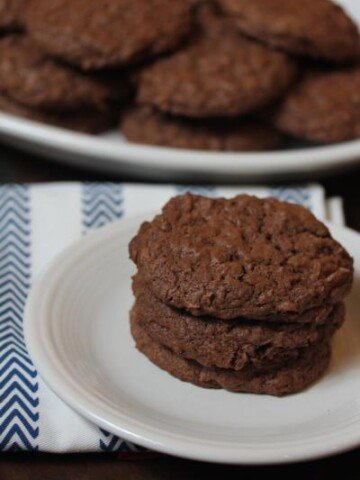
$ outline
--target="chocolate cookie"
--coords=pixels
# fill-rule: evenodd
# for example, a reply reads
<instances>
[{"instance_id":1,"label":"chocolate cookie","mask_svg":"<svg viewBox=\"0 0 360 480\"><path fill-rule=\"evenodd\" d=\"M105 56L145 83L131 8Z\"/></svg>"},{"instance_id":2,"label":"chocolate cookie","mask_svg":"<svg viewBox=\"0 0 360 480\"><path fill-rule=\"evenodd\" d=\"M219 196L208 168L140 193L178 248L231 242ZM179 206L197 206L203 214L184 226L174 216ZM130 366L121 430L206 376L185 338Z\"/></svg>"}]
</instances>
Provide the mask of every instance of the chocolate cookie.
<instances>
[{"instance_id":1,"label":"chocolate cookie","mask_svg":"<svg viewBox=\"0 0 360 480\"><path fill-rule=\"evenodd\" d=\"M236 33L229 30L218 36L213 30L211 35L205 35L178 52L157 61L143 70L138 77L137 103L144 105L150 105L164 112L189 117L200 117L234 116L247 113L268 103L283 93L293 81L297 72L296 63L283 54L241 37Z\"/></svg>"},{"instance_id":2,"label":"chocolate cookie","mask_svg":"<svg viewBox=\"0 0 360 480\"><path fill-rule=\"evenodd\" d=\"M264 118L279 129L293 136L320 143L337 142L360 138L360 110L359 105L360 99L360 67L336 71L316 72L307 72L300 82L292 88L289 92L277 105L263 113Z\"/></svg>"},{"instance_id":3,"label":"chocolate cookie","mask_svg":"<svg viewBox=\"0 0 360 480\"><path fill-rule=\"evenodd\" d=\"M329 346L326 342L317 346L306 349L301 357L277 370L262 372L255 372L251 369L246 369L239 371L205 367L192 360L188 360L174 353L165 347L153 341L139 325L134 315L131 319L131 331L137 347L149 360L172 375L184 381L192 383L205 388L223 388L231 391L273 395L280 396L298 392L306 388L320 377L328 366L331 354Z\"/></svg>"},{"instance_id":4,"label":"chocolate cookie","mask_svg":"<svg viewBox=\"0 0 360 480\"><path fill-rule=\"evenodd\" d=\"M308 315L314 317L314 322L303 325L299 324L286 324L258 322L247 322L241 319L226 322L209 317L194 317L183 311L169 307L154 296L141 281L138 275L134 280L133 287L136 300L132 313L136 318L138 323L153 340L185 358L194 360L204 366L240 370L250 366L256 370L263 370L280 366L301 356L304 348L330 340L335 331L342 325L345 317L345 309L342 303L333 306L329 305L312 310ZM316 317L323 319L327 322L321 325L316 325Z\"/></svg>"},{"instance_id":5,"label":"chocolate cookie","mask_svg":"<svg viewBox=\"0 0 360 480\"><path fill-rule=\"evenodd\" d=\"M179 148L219 151L254 151L274 149L280 146L282 141L282 136L274 130L254 121L237 119L233 120L219 119L199 121L169 116L155 111L146 107L135 107L126 111L123 115L120 128L125 138L132 142L139 143Z\"/></svg>"},{"instance_id":6,"label":"chocolate cookie","mask_svg":"<svg viewBox=\"0 0 360 480\"><path fill-rule=\"evenodd\" d=\"M340 6L328 0L222 0L218 1L227 14L232 16L240 31L265 43L291 53L338 62L346 62L359 58L360 48L360 39L357 27Z\"/></svg>"},{"instance_id":7,"label":"chocolate cookie","mask_svg":"<svg viewBox=\"0 0 360 480\"><path fill-rule=\"evenodd\" d=\"M204 37L214 38L218 41L221 36L226 35L231 31L234 32L237 30L236 24L231 16L224 15L219 8L218 4L214 1L205 1L201 2L198 2L194 11L196 30L196 34L199 38Z\"/></svg>"},{"instance_id":8,"label":"chocolate cookie","mask_svg":"<svg viewBox=\"0 0 360 480\"><path fill-rule=\"evenodd\" d=\"M66 66L57 63L45 56L31 40L25 35L11 35L0 40L0 92L20 104L30 107L60 111L89 109L108 110L111 102L118 101L129 92L124 82L119 81L114 84L108 80L99 80L99 77L86 76Z\"/></svg>"},{"instance_id":9,"label":"chocolate cookie","mask_svg":"<svg viewBox=\"0 0 360 480\"><path fill-rule=\"evenodd\" d=\"M17 103L3 95L0 94L0 111L4 112L38 122L58 127L77 131L85 133L97 134L108 130L115 125L117 120L116 115L110 111L109 112L93 110L85 110L62 112L50 112L24 106Z\"/></svg>"},{"instance_id":10,"label":"chocolate cookie","mask_svg":"<svg viewBox=\"0 0 360 480\"><path fill-rule=\"evenodd\" d=\"M70 63L87 70L123 65L139 60L143 60L176 47L191 30L191 2L180 0L105 0L100 2L96 0L37 0L29 9L27 17L27 27L30 34L39 44L43 50Z\"/></svg>"},{"instance_id":11,"label":"chocolate cookie","mask_svg":"<svg viewBox=\"0 0 360 480\"><path fill-rule=\"evenodd\" d=\"M268 316L282 314L283 321L295 321L297 314L311 308L340 301L350 291L353 275L353 260L342 246L332 238L327 228L302 206L279 201L273 198L261 199L247 195L240 195L231 199L202 197L188 193L171 199L152 221L143 223L138 233L130 242L130 255L147 285L158 298L175 307L185 309L195 315L209 315L224 319L241 317L266 320Z\"/></svg>"},{"instance_id":12,"label":"chocolate cookie","mask_svg":"<svg viewBox=\"0 0 360 480\"><path fill-rule=\"evenodd\" d=\"M24 18L24 12L30 0L0 0L0 32L6 31L4 32L21 30L23 26Z\"/></svg>"}]
</instances>

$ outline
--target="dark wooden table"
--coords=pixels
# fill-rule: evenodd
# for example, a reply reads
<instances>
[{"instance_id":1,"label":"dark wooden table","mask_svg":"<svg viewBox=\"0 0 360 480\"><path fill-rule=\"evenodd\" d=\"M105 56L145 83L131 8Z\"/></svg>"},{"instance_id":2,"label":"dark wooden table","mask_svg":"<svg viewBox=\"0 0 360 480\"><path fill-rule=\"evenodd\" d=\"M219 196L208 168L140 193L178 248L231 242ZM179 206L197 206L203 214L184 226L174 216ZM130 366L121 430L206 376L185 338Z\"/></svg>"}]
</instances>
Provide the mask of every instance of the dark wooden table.
<instances>
[{"instance_id":1,"label":"dark wooden table","mask_svg":"<svg viewBox=\"0 0 360 480\"><path fill-rule=\"evenodd\" d=\"M68 455L32 454L3 454L0 461L0 480L98 480L122 479L131 480L154 480L201 479L212 475L216 478L224 479L255 480L268 477L291 480L321 480L325 479L360 480L360 448L331 458L291 465L258 467L236 466L228 466L188 461L167 456L138 460L121 460L117 454L76 454ZM119 181L124 180L119 176L106 176L51 163L0 145L0 182L32 182L84 180L100 181L104 180ZM328 196L337 195L343 196L347 225L360 231L360 166L346 172L338 172L328 177L316 176L311 180L319 182L325 187Z\"/></svg>"}]
</instances>

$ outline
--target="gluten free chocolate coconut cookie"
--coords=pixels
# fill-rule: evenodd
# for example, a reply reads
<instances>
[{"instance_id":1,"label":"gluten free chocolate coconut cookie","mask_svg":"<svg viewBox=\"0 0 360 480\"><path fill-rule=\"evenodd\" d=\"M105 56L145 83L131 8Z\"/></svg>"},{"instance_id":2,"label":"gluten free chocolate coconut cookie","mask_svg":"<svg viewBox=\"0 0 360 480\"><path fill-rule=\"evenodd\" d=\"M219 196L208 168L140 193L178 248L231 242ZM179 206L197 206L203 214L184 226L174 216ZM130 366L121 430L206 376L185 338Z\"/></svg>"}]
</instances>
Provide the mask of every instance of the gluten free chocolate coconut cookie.
<instances>
[{"instance_id":1,"label":"gluten free chocolate coconut cookie","mask_svg":"<svg viewBox=\"0 0 360 480\"><path fill-rule=\"evenodd\" d=\"M360 138L360 66L334 71L308 71L303 77L273 109L269 109L263 116L277 128L293 136L315 142L324 143L336 142Z\"/></svg>"},{"instance_id":2,"label":"gluten free chocolate coconut cookie","mask_svg":"<svg viewBox=\"0 0 360 480\"><path fill-rule=\"evenodd\" d=\"M206 388L223 388L231 391L273 395L280 396L297 392L306 388L321 376L328 366L331 354L329 345L325 342L316 348L312 347L306 350L300 358L293 362L288 363L278 369L263 372L259 371L255 373L251 368L238 371L207 367L202 366L196 362L184 358L175 354L167 348L152 340L140 326L136 317L132 316L131 321L131 329L137 348L159 367L184 381Z\"/></svg>"},{"instance_id":3,"label":"gluten free chocolate coconut cookie","mask_svg":"<svg viewBox=\"0 0 360 480\"><path fill-rule=\"evenodd\" d=\"M93 108L97 110L108 110L111 102L113 104L120 100L128 94L128 88L122 79L114 80L101 80L95 76L86 76L71 68L55 62L44 55L34 43L25 35L17 34L0 39L0 92L20 104L27 106L46 110L67 111Z\"/></svg>"},{"instance_id":4,"label":"gluten free chocolate coconut cookie","mask_svg":"<svg viewBox=\"0 0 360 480\"><path fill-rule=\"evenodd\" d=\"M52 112L34 108L30 108L20 104L3 95L0 94L0 110L26 119L35 121L62 128L78 131L84 133L95 134L105 132L115 124L116 120L116 115L110 111L85 110L87 109L80 110L57 112Z\"/></svg>"},{"instance_id":5,"label":"gluten free chocolate coconut cookie","mask_svg":"<svg viewBox=\"0 0 360 480\"><path fill-rule=\"evenodd\" d=\"M180 148L209 150L214 151L249 151L270 150L278 147L282 142L282 136L270 127L265 126L255 121L244 119L218 119L199 121L165 115L147 107L134 107L123 113L120 130L127 139L132 142Z\"/></svg>"},{"instance_id":6,"label":"gluten free chocolate coconut cookie","mask_svg":"<svg viewBox=\"0 0 360 480\"><path fill-rule=\"evenodd\" d=\"M360 50L360 39L357 27L340 6L328 0L222 0L218 0L225 13L231 16L240 31L265 43L284 50L290 53L308 56L338 62L346 62L359 58Z\"/></svg>"},{"instance_id":7,"label":"gluten free chocolate coconut cookie","mask_svg":"<svg viewBox=\"0 0 360 480\"><path fill-rule=\"evenodd\" d=\"M100 2L96 0L37 0L29 9L27 17L27 27L30 34L39 44L43 50L63 60L78 66L86 70L123 65L139 60L143 60L176 47L190 32L192 24L191 2L180 0L104 0Z\"/></svg>"},{"instance_id":8,"label":"gluten free chocolate coconut cookie","mask_svg":"<svg viewBox=\"0 0 360 480\"><path fill-rule=\"evenodd\" d=\"M265 320L282 313L284 321L296 321L296 316L308 309L327 303L337 303L350 291L353 273L352 259L340 244L332 238L327 228L303 207L279 201L271 198L261 199L243 194L229 200L223 198L213 199L188 194L172 198L151 222L145 222L130 244L130 255L151 291L160 299L172 306L185 309L195 315L210 315L224 319L240 317Z\"/></svg>"},{"instance_id":9,"label":"gluten free chocolate coconut cookie","mask_svg":"<svg viewBox=\"0 0 360 480\"><path fill-rule=\"evenodd\" d=\"M264 370L282 365L301 356L305 348L330 340L334 332L343 324L345 312L343 304L327 305L308 311L309 322L304 325L297 323L289 323L247 322L240 318L227 322L208 317L194 317L186 312L172 308L159 300L150 292L137 275L134 279L133 287L136 300L132 314L136 319L141 328L147 333L152 340L170 349L176 354L195 361L204 366L240 370L250 366L255 370ZM316 322L321 319L321 326Z\"/></svg>"},{"instance_id":10,"label":"gluten free chocolate coconut cookie","mask_svg":"<svg viewBox=\"0 0 360 480\"><path fill-rule=\"evenodd\" d=\"M216 35L213 30L211 35L204 35L178 52L166 58L157 61L139 74L137 100L139 104L152 106L164 112L191 117L233 116L247 113L268 103L283 93L293 81L297 72L296 63L285 55L241 37L236 33L229 30L220 35Z\"/></svg>"}]
</instances>

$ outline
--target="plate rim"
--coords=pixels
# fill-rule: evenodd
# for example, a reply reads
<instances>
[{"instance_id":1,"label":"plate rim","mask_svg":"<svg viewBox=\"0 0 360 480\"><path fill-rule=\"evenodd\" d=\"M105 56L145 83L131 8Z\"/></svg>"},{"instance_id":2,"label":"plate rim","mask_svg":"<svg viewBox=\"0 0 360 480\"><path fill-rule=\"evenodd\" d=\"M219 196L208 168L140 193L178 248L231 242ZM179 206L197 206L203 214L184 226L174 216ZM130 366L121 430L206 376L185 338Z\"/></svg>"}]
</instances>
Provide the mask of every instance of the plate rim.
<instances>
[{"instance_id":1,"label":"plate rim","mask_svg":"<svg viewBox=\"0 0 360 480\"><path fill-rule=\"evenodd\" d=\"M344 429L343 438L338 433L325 435L327 440L332 439L331 449L322 436L310 440L290 442L285 440L279 451L279 443L272 444L264 452L264 446L256 446L260 449L251 449L251 442L248 449L228 444L222 447L218 442L196 444L191 438L159 429L154 435L155 428L150 425L137 425L133 418L126 417L122 426L114 425L115 419L111 412L106 413L96 401L85 396L78 400L83 390L70 382L63 374L47 350L47 346L41 344L42 337L34 326L41 325L41 309L45 301L43 285L52 286L49 277L60 278L66 269L66 260L84 255L85 250L97 245L102 241L108 241L123 230L139 224L149 215L141 215L115 221L90 233L74 242L55 257L32 286L24 311L24 335L28 351L42 379L54 393L78 413L102 428L131 442L165 453L189 459L230 464L250 464L254 465L287 463L314 459L336 454L355 448L360 445L360 432L359 425ZM333 232L342 231L347 235L356 236L360 242L360 234L350 228L327 224Z\"/></svg>"},{"instance_id":2,"label":"plate rim","mask_svg":"<svg viewBox=\"0 0 360 480\"><path fill-rule=\"evenodd\" d=\"M112 169L121 167L129 169L151 167L154 171L146 174L152 176L165 172L169 174L186 174L197 173L205 176L220 175L227 176L240 174L244 177L282 176L300 173L304 174L316 171L324 171L351 165L360 162L360 139L333 144L296 149L264 152L212 152L143 145L132 143L117 144L100 136L93 136L56 127L21 118L0 111L0 136L7 141L16 141L34 148L48 148L51 156L51 151L71 155L71 160L52 156L52 159L99 169Z\"/></svg>"}]
</instances>

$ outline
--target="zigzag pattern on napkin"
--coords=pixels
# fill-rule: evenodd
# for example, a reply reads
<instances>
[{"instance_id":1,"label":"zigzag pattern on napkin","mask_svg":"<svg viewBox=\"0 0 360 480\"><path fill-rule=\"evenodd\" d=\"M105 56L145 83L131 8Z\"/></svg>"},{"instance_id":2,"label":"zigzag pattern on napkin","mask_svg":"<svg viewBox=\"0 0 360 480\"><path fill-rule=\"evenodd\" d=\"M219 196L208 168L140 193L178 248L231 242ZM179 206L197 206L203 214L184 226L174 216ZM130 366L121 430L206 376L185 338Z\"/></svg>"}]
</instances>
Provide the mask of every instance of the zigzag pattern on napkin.
<instances>
[{"instance_id":1,"label":"zigzag pattern on napkin","mask_svg":"<svg viewBox=\"0 0 360 480\"><path fill-rule=\"evenodd\" d=\"M177 185L176 188L176 195L185 194L186 192L190 192L194 194L210 197L214 197L216 193L216 189L215 186L199 185Z\"/></svg>"},{"instance_id":2,"label":"zigzag pattern on napkin","mask_svg":"<svg viewBox=\"0 0 360 480\"><path fill-rule=\"evenodd\" d=\"M271 188L268 195L276 198L280 200L298 204L303 206L311 210L311 194L309 189L303 187L299 187L293 186L295 187L281 187Z\"/></svg>"},{"instance_id":3,"label":"zigzag pattern on napkin","mask_svg":"<svg viewBox=\"0 0 360 480\"><path fill-rule=\"evenodd\" d=\"M34 450L38 449L37 439L39 435L38 422L39 418L38 405L39 407L37 373L27 352L24 340L22 326L23 311L30 283L30 236L29 213L29 196L27 187L22 185L0 186L0 363L0 450Z\"/></svg>"},{"instance_id":4,"label":"zigzag pattern on napkin","mask_svg":"<svg viewBox=\"0 0 360 480\"><path fill-rule=\"evenodd\" d=\"M147 451L147 449L133 444L129 442L126 442L122 439L100 428L101 435L100 442L100 449L105 452L122 452L126 453L131 452L143 452Z\"/></svg>"},{"instance_id":5,"label":"zigzag pattern on napkin","mask_svg":"<svg viewBox=\"0 0 360 480\"><path fill-rule=\"evenodd\" d=\"M124 213L123 206L123 191L121 185L109 183L104 184L92 183L84 183L82 191L82 220L84 232L85 233L92 229L101 227L109 222L113 221L122 217ZM100 439L99 437L99 447L102 451L111 452L127 452L134 451L138 448L120 438L99 428Z\"/></svg>"},{"instance_id":6,"label":"zigzag pattern on napkin","mask_svg":"<svg viewBox=\"0 0 360 480\"><path fill-rule=\"evenodd\" d=\"M84 229L86 230L100 227L111 221L118 219L123 216L123 195L121 186L116 184L108 183L104 184L96 183L85 183L83 187L82 196L82 203L83 225Z\"/></svg>"}]
</instances>

